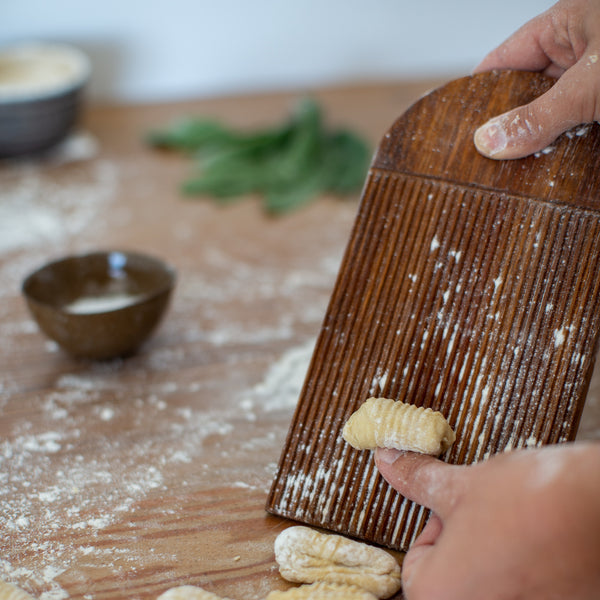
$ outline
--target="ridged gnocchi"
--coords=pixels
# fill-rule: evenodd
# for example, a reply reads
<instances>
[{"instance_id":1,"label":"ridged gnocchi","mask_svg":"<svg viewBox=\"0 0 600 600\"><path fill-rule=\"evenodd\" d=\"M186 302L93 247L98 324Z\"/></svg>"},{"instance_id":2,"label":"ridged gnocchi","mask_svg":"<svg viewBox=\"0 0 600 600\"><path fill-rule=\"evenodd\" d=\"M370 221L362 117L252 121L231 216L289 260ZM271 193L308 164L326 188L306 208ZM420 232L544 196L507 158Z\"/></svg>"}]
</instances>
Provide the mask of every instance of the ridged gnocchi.
<instances>
[{"instance_id":1,"label":"ridged gnocchi","mask_svg":"<svg viewBox=\"0 0 600 600\"><path fill-rule=\"evenodd\" d=\"M439 412L386 398L369 398L347 421L342 432L343 437L349 444L358 449L373 449L377 447L392 448L417 452L437 456L447 451L455 441L455 434L443 415Z\"/></svg>"},{"instance_id":2,"label":"ridged gnocchi","mask_svg":"<svg viewBox=\"0 0 600 600\"><path fill-rule=\"evenodd\" d=\"M386 598L397 592L401 586L401 569L396 559L385 550L338 535L323 533L305 526L293 526L286 529L278 535L274 543L275 556L282 577L295 583L311 583L318 582L354 586L379 598Z\"/></svg>"},{"instance_id":3,"label":"ridged gnocchi","mask_svg":"<svg viewBox=\"0 0 600 600\"><path fill-rule=\"evenodd\" d=\"M185 585L172 588L160 595L156 600L228 600L227 598L223 598L205 590L199 587Z\"/></svg>"},{"instance_id":4,"label":"ridged gnocchi","mask_svg":"<svg viewBox=\"0 0 600 600\"><path fill-rule=\"evenodd\" d=\"M272 591L267 595L266 600L377 600L377 597L363 589L354 586L341 584L321 582L301 586L283 591Z\"/></svg>"},{"instance_id":5,"label":"ridged gnocchi","mask_svg":"<svg viewBox=\"0 0 600 600\"><path fill-rule=\"evenodd\" d=\"M32 596L27 593L23 590L11 584L1 581L0 582L0 600L34 600Z\"/></svg>"}]
</instances>

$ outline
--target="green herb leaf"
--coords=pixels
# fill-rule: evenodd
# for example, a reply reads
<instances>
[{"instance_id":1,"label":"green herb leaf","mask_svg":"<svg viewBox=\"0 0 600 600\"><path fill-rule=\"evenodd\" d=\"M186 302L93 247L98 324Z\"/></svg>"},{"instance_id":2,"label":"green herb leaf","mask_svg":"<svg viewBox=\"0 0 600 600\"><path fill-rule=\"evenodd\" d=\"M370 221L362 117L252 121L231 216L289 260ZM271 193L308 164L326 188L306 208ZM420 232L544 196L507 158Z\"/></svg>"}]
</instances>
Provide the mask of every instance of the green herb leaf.
<instances>
[{"instance_id":1,"label":"green herb leaf","mask_svg":"<svg viewBox=\"0 0 600 600\"><path fill-rule=\"evenodd\" d=\"M154 146L194 155L196 173L182 185L182 192L187 195L211 195L220 202L229 202L241 196L258 193L263 197L265 210L272 214L281 214L302 206L320 194L327 193L345 195L355 192L362 187L370 159L369 147L359 136L348 130L329 131L325 128L322 112L318 104L310 99L299 104L289 119L278 127L250 132L235 131L213 120L186 118L167 130L151 132L146 141Z\"/></svg>"}]
</instances>

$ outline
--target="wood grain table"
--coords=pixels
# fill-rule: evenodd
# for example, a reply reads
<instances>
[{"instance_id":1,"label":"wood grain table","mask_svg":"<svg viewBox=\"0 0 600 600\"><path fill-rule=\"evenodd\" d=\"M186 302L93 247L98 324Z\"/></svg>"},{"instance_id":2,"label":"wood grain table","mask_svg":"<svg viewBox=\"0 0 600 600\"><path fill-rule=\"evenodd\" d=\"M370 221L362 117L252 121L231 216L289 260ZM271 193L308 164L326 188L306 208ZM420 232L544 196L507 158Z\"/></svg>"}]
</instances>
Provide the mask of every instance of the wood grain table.
<instances>
[{"instance_id":1,"label":"wood grain table","mask_svg":"<svg viewBox=\"0 0 600 600\"><path fill-rule=\"evenodd\" d=\"M279 123L304 91L141 106L87 106L80 132L67 147L39 160L0 161L0 577L45 600L129 598L154 598L170 587L190 583L235 600L260 600L271 590L290 587L279 575L273 554L274 537L290 523L265 513L265 501L358 204L358 197L343 199L324 197L287 216L273 218L264 214L256 197L222 208L207 199L185 199L177 190L192 165L184 158L151 149L143 142L146 132L187 115L215 116L241 128ZM46 261L72 252L119 247L148 252L169 261L178 271L178 283L168 312L156 333L135 356L106 363L71 359L40 333L27 311L19 290L23 277ZM323 104L329 124L349 126L364 134L374 147L396 117L424 92L440 82L417 81L307 91ZM580 438L600 439L600 384L594 376L580 430Z\"/></svg>"}]
</instances>

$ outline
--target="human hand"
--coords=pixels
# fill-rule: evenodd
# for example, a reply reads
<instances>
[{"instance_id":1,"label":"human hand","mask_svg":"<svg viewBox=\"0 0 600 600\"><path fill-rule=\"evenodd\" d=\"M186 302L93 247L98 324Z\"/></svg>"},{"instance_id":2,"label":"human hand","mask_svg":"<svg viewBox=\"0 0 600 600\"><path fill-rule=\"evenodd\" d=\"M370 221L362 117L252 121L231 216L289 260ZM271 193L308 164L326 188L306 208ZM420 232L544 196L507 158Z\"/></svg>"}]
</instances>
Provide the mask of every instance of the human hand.
<instances>
[{"instance_id":1,"label":"human hand","mask_svg":"<svg viewBox=\"0 0 600 600\"><path fill-rule=\"evenodd\" d=\"M488 460L471 466L450 465L429 456L378 448L375 455L378 468L387 481L402 494L433 511L428 523L407 553L403 563L403 590L407 600L564 600L597 600L600 596L600 443L578 443L552 446L534 450L519 450L494 456Z\"/></svg>"},{"instance_id":2,"label":"human hand","mask_svg":"<svg viewBox=\"0 0 600 600\"><path fill-rule=\"evenodd\" d=\"M478 151L491 158L500 159L518 158L540 151L550 144L562 133L579 124L600 120L600 0L561 0L550 9L527 23L497 48L487 55L473 72L478 73L496 69L510 69L542 72L558 79L551 89L530 103L493 118L475 132L474 141Z\"/></svg>"}]
</instances>

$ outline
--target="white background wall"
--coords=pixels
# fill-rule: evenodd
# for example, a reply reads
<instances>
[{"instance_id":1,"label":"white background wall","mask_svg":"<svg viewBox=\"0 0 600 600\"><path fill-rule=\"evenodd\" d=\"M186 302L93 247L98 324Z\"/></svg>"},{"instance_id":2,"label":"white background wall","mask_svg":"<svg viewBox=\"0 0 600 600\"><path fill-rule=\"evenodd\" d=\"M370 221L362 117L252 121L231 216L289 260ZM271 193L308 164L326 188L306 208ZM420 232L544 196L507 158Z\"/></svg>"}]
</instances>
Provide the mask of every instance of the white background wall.
<instances>
[{"instance_id":1,"label":"white background wall","mask_svg":"<svg viewBox=\"0 0 600 600\"><path fill-rule=\"evenodd\" d=\"M92 58L95 71L89 93L96 98L123 101L151 101L361 81L467 74L482 57L526 21L549 7L553 3L545 0L211 0L0 0L0 46L25 39L40 39L70 42L84 49Z\"/></svg>"}]
</instances>

